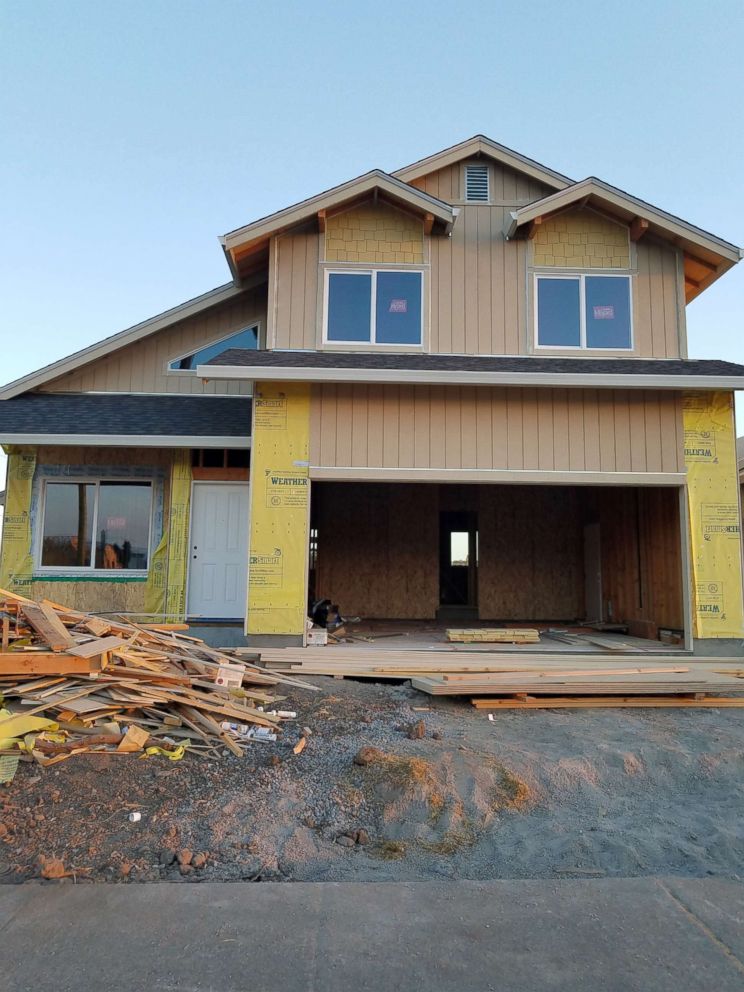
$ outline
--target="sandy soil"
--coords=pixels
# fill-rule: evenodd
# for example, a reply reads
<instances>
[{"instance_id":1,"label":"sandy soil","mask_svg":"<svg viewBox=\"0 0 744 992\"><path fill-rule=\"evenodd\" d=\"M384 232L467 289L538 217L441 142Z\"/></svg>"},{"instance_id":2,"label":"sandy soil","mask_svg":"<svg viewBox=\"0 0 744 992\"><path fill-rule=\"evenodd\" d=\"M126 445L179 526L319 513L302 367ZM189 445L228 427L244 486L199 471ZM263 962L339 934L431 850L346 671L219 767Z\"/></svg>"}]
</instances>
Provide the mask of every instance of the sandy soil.
<instances>
[{"instance_id":1,"label":"sandy soil","mask_svg":"<svg viewBox=\"0 0 744 992\"><path fill-rule=\"evenodd\" d=\"M493 723L463 700L432 699L413 691L408 684L377 684L317 678L322 693L292 692L287 703L301 714L276 745L256 744L248 759L188 757L179 762L111 756L78 757L45 771L32 764L22 765L13 784L0 790L0 882L16 882L41 876L40 858L60 858L77 881L352 880L543 878L662 874L744 876L744 716L737 710L641 710L500 712ZM301 755L291 752L305 726L312 731ZM407 728L423 718L426 736L411 740ZM375 748L367 765L354 764L361 747ZM141 812L140 822L128 822L132 810Z\"/></svg>"}]
</instances>

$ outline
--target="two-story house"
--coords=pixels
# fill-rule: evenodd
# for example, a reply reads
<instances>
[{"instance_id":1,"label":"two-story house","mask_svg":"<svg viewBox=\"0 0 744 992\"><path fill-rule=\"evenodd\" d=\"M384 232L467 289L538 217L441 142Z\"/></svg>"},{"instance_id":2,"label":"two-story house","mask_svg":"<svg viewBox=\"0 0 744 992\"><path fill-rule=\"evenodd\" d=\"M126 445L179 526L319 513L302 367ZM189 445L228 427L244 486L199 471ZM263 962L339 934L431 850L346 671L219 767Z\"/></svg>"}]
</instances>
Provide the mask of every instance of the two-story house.
<instances>
[{"instance_id":1,"label":"two-story house","mask_svg":"<svg viewBox=\"0 0 744 992\"><path fill-rule=\"evenodd\" d=\"M231 282L6 386L0 393L0 440L10 455L0 585L90 610L243 622L250 638L302 644L309 599L328 597L346 613L378 618L555 622L611 621L652 639L664 628L700 639L742 637L742 567L732 391L744 387L744 366L687 358L685 305L741 259L736 246L592 177L577 183L480 135L390 174L377 170L228 233L221 239Z\"/></svg>"}]
</instances>

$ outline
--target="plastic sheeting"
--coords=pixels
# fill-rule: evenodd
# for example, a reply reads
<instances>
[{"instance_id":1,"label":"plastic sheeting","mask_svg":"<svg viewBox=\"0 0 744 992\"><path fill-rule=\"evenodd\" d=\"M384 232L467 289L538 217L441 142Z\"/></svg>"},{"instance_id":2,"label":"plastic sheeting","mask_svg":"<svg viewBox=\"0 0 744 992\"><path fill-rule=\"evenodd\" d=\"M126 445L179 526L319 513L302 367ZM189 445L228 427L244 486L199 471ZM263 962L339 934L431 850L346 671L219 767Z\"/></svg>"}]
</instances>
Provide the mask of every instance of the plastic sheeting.
<instances>
[{"instance_id":1,"label":"plastic sheeting","mask_svg":"<svg viewBox=\"0 0 744 992\"><path fill-rule=\"evenodd\" d=\"M307 609L306 596L309 513L309 441L310 387L306 384L271 384L262 385L254 400L250 509L250 536L247 632L253 634L303 635Z\"/></svg>"},{"instance_id":2,"label":"plastic sheeting","mask_svg":"<svg viewBox=\"0 0 744 992\"><path fill-rule=\"evenodd\" d=\"M724 392L686 394L684 401L684 452L687 469L693 587L694 635L699 638L738 638L744 636L744 604L742 598L742 558L740 505L736 450L733 394Z\"/></svg>"}]
</instances>

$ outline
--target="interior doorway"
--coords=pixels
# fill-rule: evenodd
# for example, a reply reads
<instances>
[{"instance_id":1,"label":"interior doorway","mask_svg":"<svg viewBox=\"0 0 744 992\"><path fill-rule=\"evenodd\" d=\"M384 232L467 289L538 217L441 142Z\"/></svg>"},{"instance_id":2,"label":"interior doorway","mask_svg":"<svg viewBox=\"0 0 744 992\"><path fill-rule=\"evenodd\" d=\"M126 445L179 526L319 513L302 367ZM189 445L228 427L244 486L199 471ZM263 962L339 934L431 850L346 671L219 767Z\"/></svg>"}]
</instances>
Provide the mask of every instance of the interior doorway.
<instances>
[{"instance_id":1,"label":"interior doorway","mask_svg":"<svg viewBox=\"0 0 744 992\"><path fill-rule=\"evenodd\" d=\"M478 600L478 521L476 512L441 511L440 516L439 569L439 613L449 616L477 616Z\"/></svg>"}]
</instances>

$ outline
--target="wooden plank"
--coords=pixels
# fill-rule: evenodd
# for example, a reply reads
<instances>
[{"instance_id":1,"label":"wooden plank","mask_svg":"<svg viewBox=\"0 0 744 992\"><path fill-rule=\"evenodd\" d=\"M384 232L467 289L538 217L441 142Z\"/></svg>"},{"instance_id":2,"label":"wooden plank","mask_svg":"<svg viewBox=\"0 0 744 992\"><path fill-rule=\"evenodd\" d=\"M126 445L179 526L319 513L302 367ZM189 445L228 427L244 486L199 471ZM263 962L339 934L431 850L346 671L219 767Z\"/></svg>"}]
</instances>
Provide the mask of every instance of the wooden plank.
<instances>
[{"instance_id":1,"label":"wooden plank","mask_svg":"<svg viewBox=\"0 0 744 992\"><path fill-rule=\"evenodd\" d=\"M74 657L67 653L41 652L30 651L26 652L17 651L0 654L0 675L64 675L85 674L101 670L101 663L100 656L85 658Z\"/></svg>"},{"instance_id":2,"label":"wooden plank","mask_svg":"<svg viewBox=\"0 0 744 992\"><path fill-rule=\"evenodd\" d=\"M30 625L36 632L49 646L53 652L64 651L75 644L74 639L52 608L47 604L25 603L22 608L23 615Z\"/></svg>"},{"instance_id":3,"label":"wooden plank","mask_svg":"<svg viewBox=\"0 0 744 992\"><path fill-rule=\"evenodd\" d=\"M68 653L77 657L86 658L106 653L128 644L130 642L122 637L108 636L109 637L100 638L77 645L69 649Z\"/></svg>"},{"instance_id":4,"label":"wooden plank","mask_svg":"<svg viewBox=\"0 0 744 992\"><path fill-rule=\"evenodd\" d=\"M573 708L577 709L602 708L695 708L699 707L720 708L744 708L744 699L708 696L701 699L692 699L684 697L667 696L663 697L649 696L610 697L600 696L583 698L565 697L520 700L516 699L502 699L474 698L471 703L478 709L550 709Z\"/></svg>"}]
</instances>

